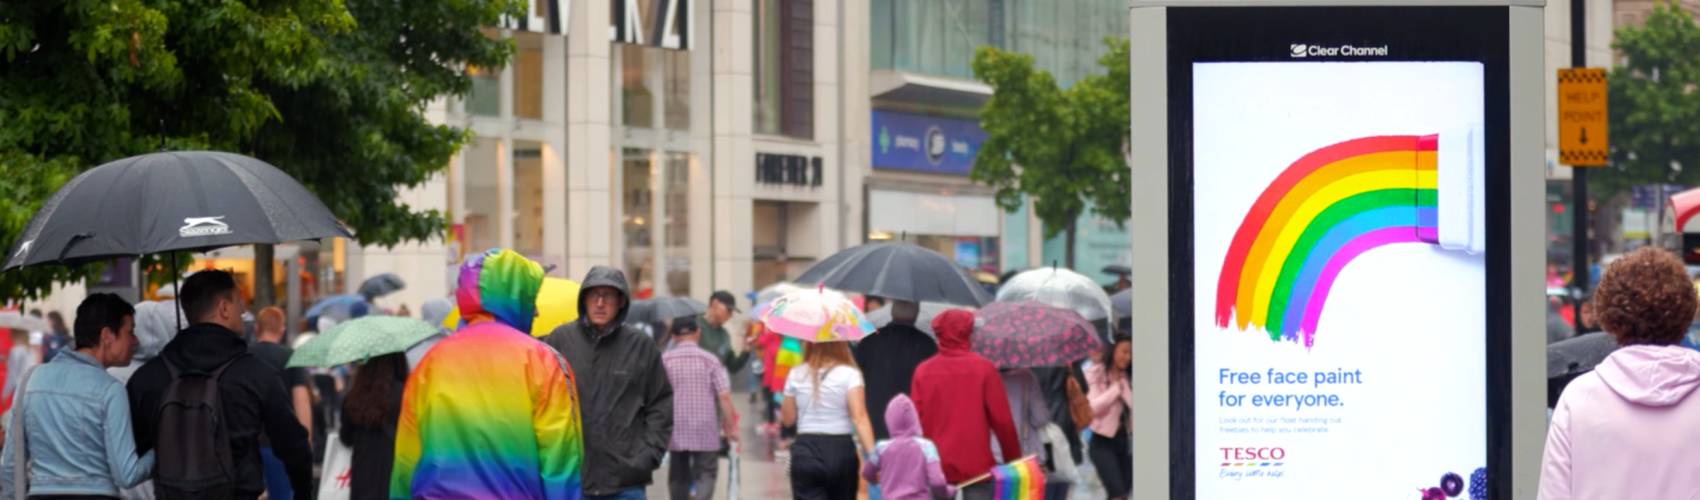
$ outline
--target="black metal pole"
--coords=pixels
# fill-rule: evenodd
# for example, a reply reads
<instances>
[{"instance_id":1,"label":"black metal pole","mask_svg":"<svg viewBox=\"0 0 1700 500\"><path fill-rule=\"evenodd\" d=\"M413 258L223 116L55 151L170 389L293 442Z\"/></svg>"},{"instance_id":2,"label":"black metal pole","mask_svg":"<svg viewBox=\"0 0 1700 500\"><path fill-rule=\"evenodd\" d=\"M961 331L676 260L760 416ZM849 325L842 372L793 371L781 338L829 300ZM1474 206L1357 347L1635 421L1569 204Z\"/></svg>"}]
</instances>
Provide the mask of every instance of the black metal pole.
<instances>
[{"instance_id":1,"label":"black metal pole","mask_svg":"<svg viewBox=\"0 0 1700 500\"><path fill-rule=\"evenodd\" d=\"M1589 233L1588 228L1589 204L1587 192L1587 167L1572 167L1573 177L1573 261L1572 286L1577 295L1573 299L1573 314L1576 333L1581 336L1585 329L1582 319L1582 304L1581 297L1591 284L1591 274L1589 264ZM1586 67L1585 0L1571 0L1571 67L1576 68Z\"/></svg>"}]
</instances>

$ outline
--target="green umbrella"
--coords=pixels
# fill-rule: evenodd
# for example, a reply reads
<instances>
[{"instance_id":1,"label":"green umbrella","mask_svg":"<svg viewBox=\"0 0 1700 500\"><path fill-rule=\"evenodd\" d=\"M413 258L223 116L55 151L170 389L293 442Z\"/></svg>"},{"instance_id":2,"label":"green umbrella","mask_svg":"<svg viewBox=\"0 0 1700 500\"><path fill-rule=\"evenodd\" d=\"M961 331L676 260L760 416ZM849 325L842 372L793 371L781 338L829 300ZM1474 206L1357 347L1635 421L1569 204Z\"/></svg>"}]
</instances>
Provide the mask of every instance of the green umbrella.
<instances>
[{"instance_id":1,"label":"green umbrella","mask_svg":"<svg viewBox=\"0 0 1700 500\"><path fill-rule=\"evenodd\" d=\"M413 318L389 316L368 316L340 324L329 331L333 337L323 360L323 366L333 366L364 361L373 357L402 352L439 333L440 329L434 325Z\"/></svg>"},{"instance_id":2,"label":"green umbrella","mask_svg":"<svg viewBox=\"0 0 1700 500\"><path fill-rule=\"evenodd\" d=\"M327 332L313 335L311 339L295 347L286 367L290 368L305 367L318 367L329 366L324 361L327 353L335 336Z\"/></svg>"}]
</instances>

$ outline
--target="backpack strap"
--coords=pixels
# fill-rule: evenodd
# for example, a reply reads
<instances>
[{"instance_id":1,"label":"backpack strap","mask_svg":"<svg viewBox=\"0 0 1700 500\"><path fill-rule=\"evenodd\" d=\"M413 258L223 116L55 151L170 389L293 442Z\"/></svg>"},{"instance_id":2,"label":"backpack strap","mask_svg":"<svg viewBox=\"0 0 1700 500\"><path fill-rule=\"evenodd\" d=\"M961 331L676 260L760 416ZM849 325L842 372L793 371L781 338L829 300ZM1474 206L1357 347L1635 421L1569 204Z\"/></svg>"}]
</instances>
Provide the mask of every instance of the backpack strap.
<instances>
[{"instance_id":1,"label":"backpack strap","mask_svg":"<svg viewBox=\"0 0 1700 500\"><path fill-rule=\"evenodd\" d=\"M27 445L27 435L24 428L25 419L22 412L27 386L32 374L41 365L35 365L27 369L20 378L14 397L14 403L10 411L11 419L7 440L13 450L13 500L27 500L29 464Z\"/></svg>"}]
</instances>

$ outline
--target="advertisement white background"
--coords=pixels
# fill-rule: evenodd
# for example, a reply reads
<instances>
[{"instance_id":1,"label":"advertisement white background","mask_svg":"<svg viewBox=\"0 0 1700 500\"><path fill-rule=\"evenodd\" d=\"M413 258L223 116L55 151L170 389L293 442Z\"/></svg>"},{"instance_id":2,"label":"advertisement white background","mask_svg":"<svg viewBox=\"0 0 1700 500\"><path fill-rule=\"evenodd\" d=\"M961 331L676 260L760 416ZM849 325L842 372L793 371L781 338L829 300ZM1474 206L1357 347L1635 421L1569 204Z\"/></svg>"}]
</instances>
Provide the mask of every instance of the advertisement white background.
<instances>
[{"instance_id":1,"label":"advertisement white background","mask_svg":"<svg viewBox=\"0 0 1700 500\"><path fill-rule=\"evenodd\" d=\"M1432 134L1483 122L1483 67L1478 63L1342 62L1334 63L1198 63L1193 68L1196 493L1203 499L1258 498L1417 498L1417 489L1438 486L1443 473L1456 472L1468 483L1471 472L1485 465L1485 256L1446 251L1427 244L1398 244L1366 252L1346 267L1334 283L1320 321L1313 349L1291 341L1273 341L1260 329L1216 328L1214 321L1215 296L1223 258L1250 205L1285 167L1311 150L1365 136ZM1217 383L1221 367L1267 375L1268 368L1287 371L1362 370L1364 384L1339 386L1225 385ZM1223 478L1223 447L1282 447L1286 455L1279 477ZM1222 420L1242 417L1340 418L1322 434L1222 433ZM1251 407L1250 394L1338 394L1346 406L1303 410ZM1242 407L1219 407L1220 391L1248 395Z\"/></svg>"}]
</instances>

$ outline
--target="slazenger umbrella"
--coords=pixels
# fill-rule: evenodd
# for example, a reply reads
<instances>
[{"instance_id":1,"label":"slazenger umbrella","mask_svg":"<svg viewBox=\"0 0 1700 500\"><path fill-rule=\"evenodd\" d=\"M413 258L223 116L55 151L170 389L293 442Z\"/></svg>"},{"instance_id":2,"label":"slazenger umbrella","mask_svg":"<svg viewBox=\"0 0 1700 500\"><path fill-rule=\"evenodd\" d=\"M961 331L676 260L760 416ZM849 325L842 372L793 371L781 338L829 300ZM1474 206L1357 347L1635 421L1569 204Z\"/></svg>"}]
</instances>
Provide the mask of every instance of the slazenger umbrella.
<instances>
[{"instance_id":1,"label":"slazenger umbrella","mask_svg":"<svg viewBox=\"0 0 1700 500\"><path fill-rule=\"evenodd\" d=\"M201 251L236 245L281 243L290 241L352 236L324 204L294 179L261 160L232 153L202 151L152 153L113 161L82 173L61 187L38 211L10 249L3 270L49 263L74 264L111 258L187 250Z\"/></svg>"},{"instance_id":2,"label":"slazenger umbrella","mask_svg":"<svg viewBox=\"0 0 1700 500\"><path fill-rule=\"evenodd\" d=\"M980 284L951 260L929 249L903 242L881 242L866 244L841 251L812 266L796 280L797 285L822 286L832 289L914 302L938 302L977 307L990 303L992 299Z\"/></svg>"}]
</instances>

